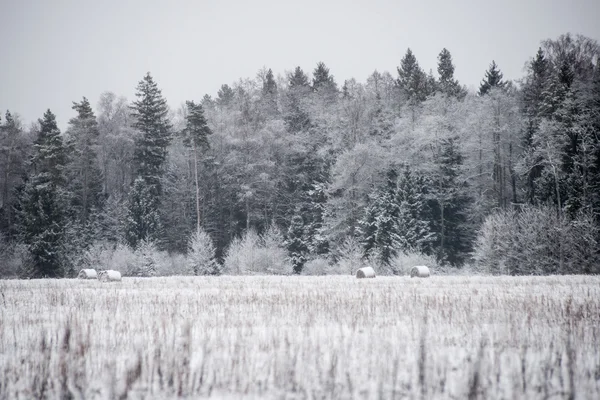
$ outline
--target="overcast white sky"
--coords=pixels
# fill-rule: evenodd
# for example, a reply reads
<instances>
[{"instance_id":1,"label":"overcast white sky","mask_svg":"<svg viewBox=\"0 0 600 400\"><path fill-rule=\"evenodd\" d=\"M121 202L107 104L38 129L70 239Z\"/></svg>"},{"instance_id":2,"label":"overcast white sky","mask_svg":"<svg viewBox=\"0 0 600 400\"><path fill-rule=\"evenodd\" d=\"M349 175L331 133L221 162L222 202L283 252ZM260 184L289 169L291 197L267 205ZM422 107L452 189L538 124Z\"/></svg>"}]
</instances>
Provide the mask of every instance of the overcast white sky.
<instances>
[{"instance_id":1,"label":"overcast white sky","mask_svg":"<svg viewBox=\"0 0 600 400\"><path fill-rule=\"evenodd\" d=\"M456 68L455 76L464 84L476 88L493 58L507 79L522 78L524 65L535 53L541 40L569 32L600 39L600 0L519 0L497 1L473 0L370 0L346 1L308 0L179 0L165 1L143 0L0 0L0 111L8 109L21 115L26 125L40 117L48 107L56 114L62 130L74 113L70 105L85 95L95 107L102 91L112 91L133 100L136 84L147 71L151 72L173 109L186 100L200 100L205 93L215 96L222 83L230 84L242 77L254 77L262 66L271 67L277 76L299 65L309 74L319 60L325 62L339 83L352 77L363 83L374 70L389 71L396 77L396 67L409 46L423 68L436 70L436 57L443 47L450 49Z\"/></svg>"}]
</instances>

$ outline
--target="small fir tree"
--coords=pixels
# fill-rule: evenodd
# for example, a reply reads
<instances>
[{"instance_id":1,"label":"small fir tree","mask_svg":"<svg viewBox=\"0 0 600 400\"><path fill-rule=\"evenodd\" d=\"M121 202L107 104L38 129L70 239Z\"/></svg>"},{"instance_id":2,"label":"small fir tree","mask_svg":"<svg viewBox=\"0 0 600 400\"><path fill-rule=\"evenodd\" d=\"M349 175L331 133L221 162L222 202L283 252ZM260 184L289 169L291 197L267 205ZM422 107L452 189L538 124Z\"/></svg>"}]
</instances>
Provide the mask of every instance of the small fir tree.
<instances>
[{"instance_id":1,"label":"small fir tree","mask_svg":"<svg viewBox=\"0 0 600 400\"><path fill-rule=\"evenodd\" d=\"M483 79L479 89L479 95L483 96L488 93L491 89L496 88L502 89L506 87L507 83L502 80L504 76L494 61L493 60L491 65L490 63L490 68L486 71L484 80Z\"/></svg>"},{"instance_id":2,"label":"small fir tree","mask_svg":"<svg viewBox=\"0 0 600 400\"><path fill-rule=\"evenodd\" d=\"M303 218L299 215L295 215L292 219L288 231L286 245L292 264L294 273L296 274L300 274L307 259L308 246L305 241L304 230L304 223Z\"/></svg>"}]
</instances>

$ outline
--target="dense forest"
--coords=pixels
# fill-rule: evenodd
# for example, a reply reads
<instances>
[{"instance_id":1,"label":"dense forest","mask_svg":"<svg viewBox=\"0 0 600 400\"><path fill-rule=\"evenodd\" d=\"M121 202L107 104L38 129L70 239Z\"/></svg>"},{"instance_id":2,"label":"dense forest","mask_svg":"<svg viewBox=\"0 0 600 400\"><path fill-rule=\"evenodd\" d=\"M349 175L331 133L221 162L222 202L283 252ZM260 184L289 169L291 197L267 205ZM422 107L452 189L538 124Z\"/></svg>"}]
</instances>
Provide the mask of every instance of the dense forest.
<instances>
[{"instance_id":1,"label":"dense forest","mask_svg":"<svg viewBox=\"0 0 600 400\"><path fill-rule=\"evenodd\" d=\"M322 61L310 72L298 67L280 76L265 67L253 78L222 85L219 92L170 107L150 72L139 81L133 102L110 92L102 94L95 109L87 98L75 99L67 130L60 132L51 109L30 127L23 126L16 113L7 110L0 123L0 252L3 276L38 277L72 277L82 266L114 266L125 260L122 273L141 276L168 273L211 274L353 272L343 263L354 256L355 262L373 264L382 273L402 273L400 266L405 259L431 260L440 267L467 268L497 274L600 273L598 246L600 227L600 47L596 41L576 34L543 41L520 81L505 81L500 66L491 60L477 93L471 93L455 79L451 52L443 48L438 56L437 73L424 71L409 48L393 73L375 71L362 83L354 79L339 81Z\"/></svg>"}]
</instances>

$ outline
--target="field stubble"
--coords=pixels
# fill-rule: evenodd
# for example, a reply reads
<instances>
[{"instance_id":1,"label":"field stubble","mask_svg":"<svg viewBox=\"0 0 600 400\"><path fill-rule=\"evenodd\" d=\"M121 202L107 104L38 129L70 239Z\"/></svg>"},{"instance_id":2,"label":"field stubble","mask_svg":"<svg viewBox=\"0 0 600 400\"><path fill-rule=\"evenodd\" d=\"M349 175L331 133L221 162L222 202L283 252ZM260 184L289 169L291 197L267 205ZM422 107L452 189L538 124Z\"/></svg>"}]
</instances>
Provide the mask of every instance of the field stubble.
<instances>
[{"instance_id":1,"label":"field stubble","mask_svg":"<svg viewBox=\"0 0 600 400\"><path fill-rule=\"evenodd\" d=\"M600 277L582 276L540 277L433 277L425 280L391 276L361 281L349 276L307 277L220 277L125 278L119 283L73 280L0 281L0 399L34 398L298 398L506 398L600 398Z\"/></svg>"}]
</instances>

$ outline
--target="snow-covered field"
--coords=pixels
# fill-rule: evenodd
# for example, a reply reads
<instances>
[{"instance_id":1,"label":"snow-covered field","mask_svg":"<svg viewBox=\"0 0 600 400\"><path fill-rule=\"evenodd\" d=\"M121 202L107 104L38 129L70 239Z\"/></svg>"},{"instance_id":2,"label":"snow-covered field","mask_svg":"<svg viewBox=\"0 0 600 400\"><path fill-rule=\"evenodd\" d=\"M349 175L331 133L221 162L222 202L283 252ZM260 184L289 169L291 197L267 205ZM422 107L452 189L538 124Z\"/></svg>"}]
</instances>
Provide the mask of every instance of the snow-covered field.
<instances>
[{"instance_id":1,"label":"snow-covered field","mask_svg":"<svg viewBox=\"0 0 600 400\"><path fill-rule=\"evenodd\" d=\"M524 277L434 277L427 279L392 277L358 280L350 276L322 277L223 277L126 278L116 283L70 280L0 281L0 399L58 397L71 392L73 398L296 398L484 398L489 399L600 398L600 276Z\"/></svg>"}]
</instances>

